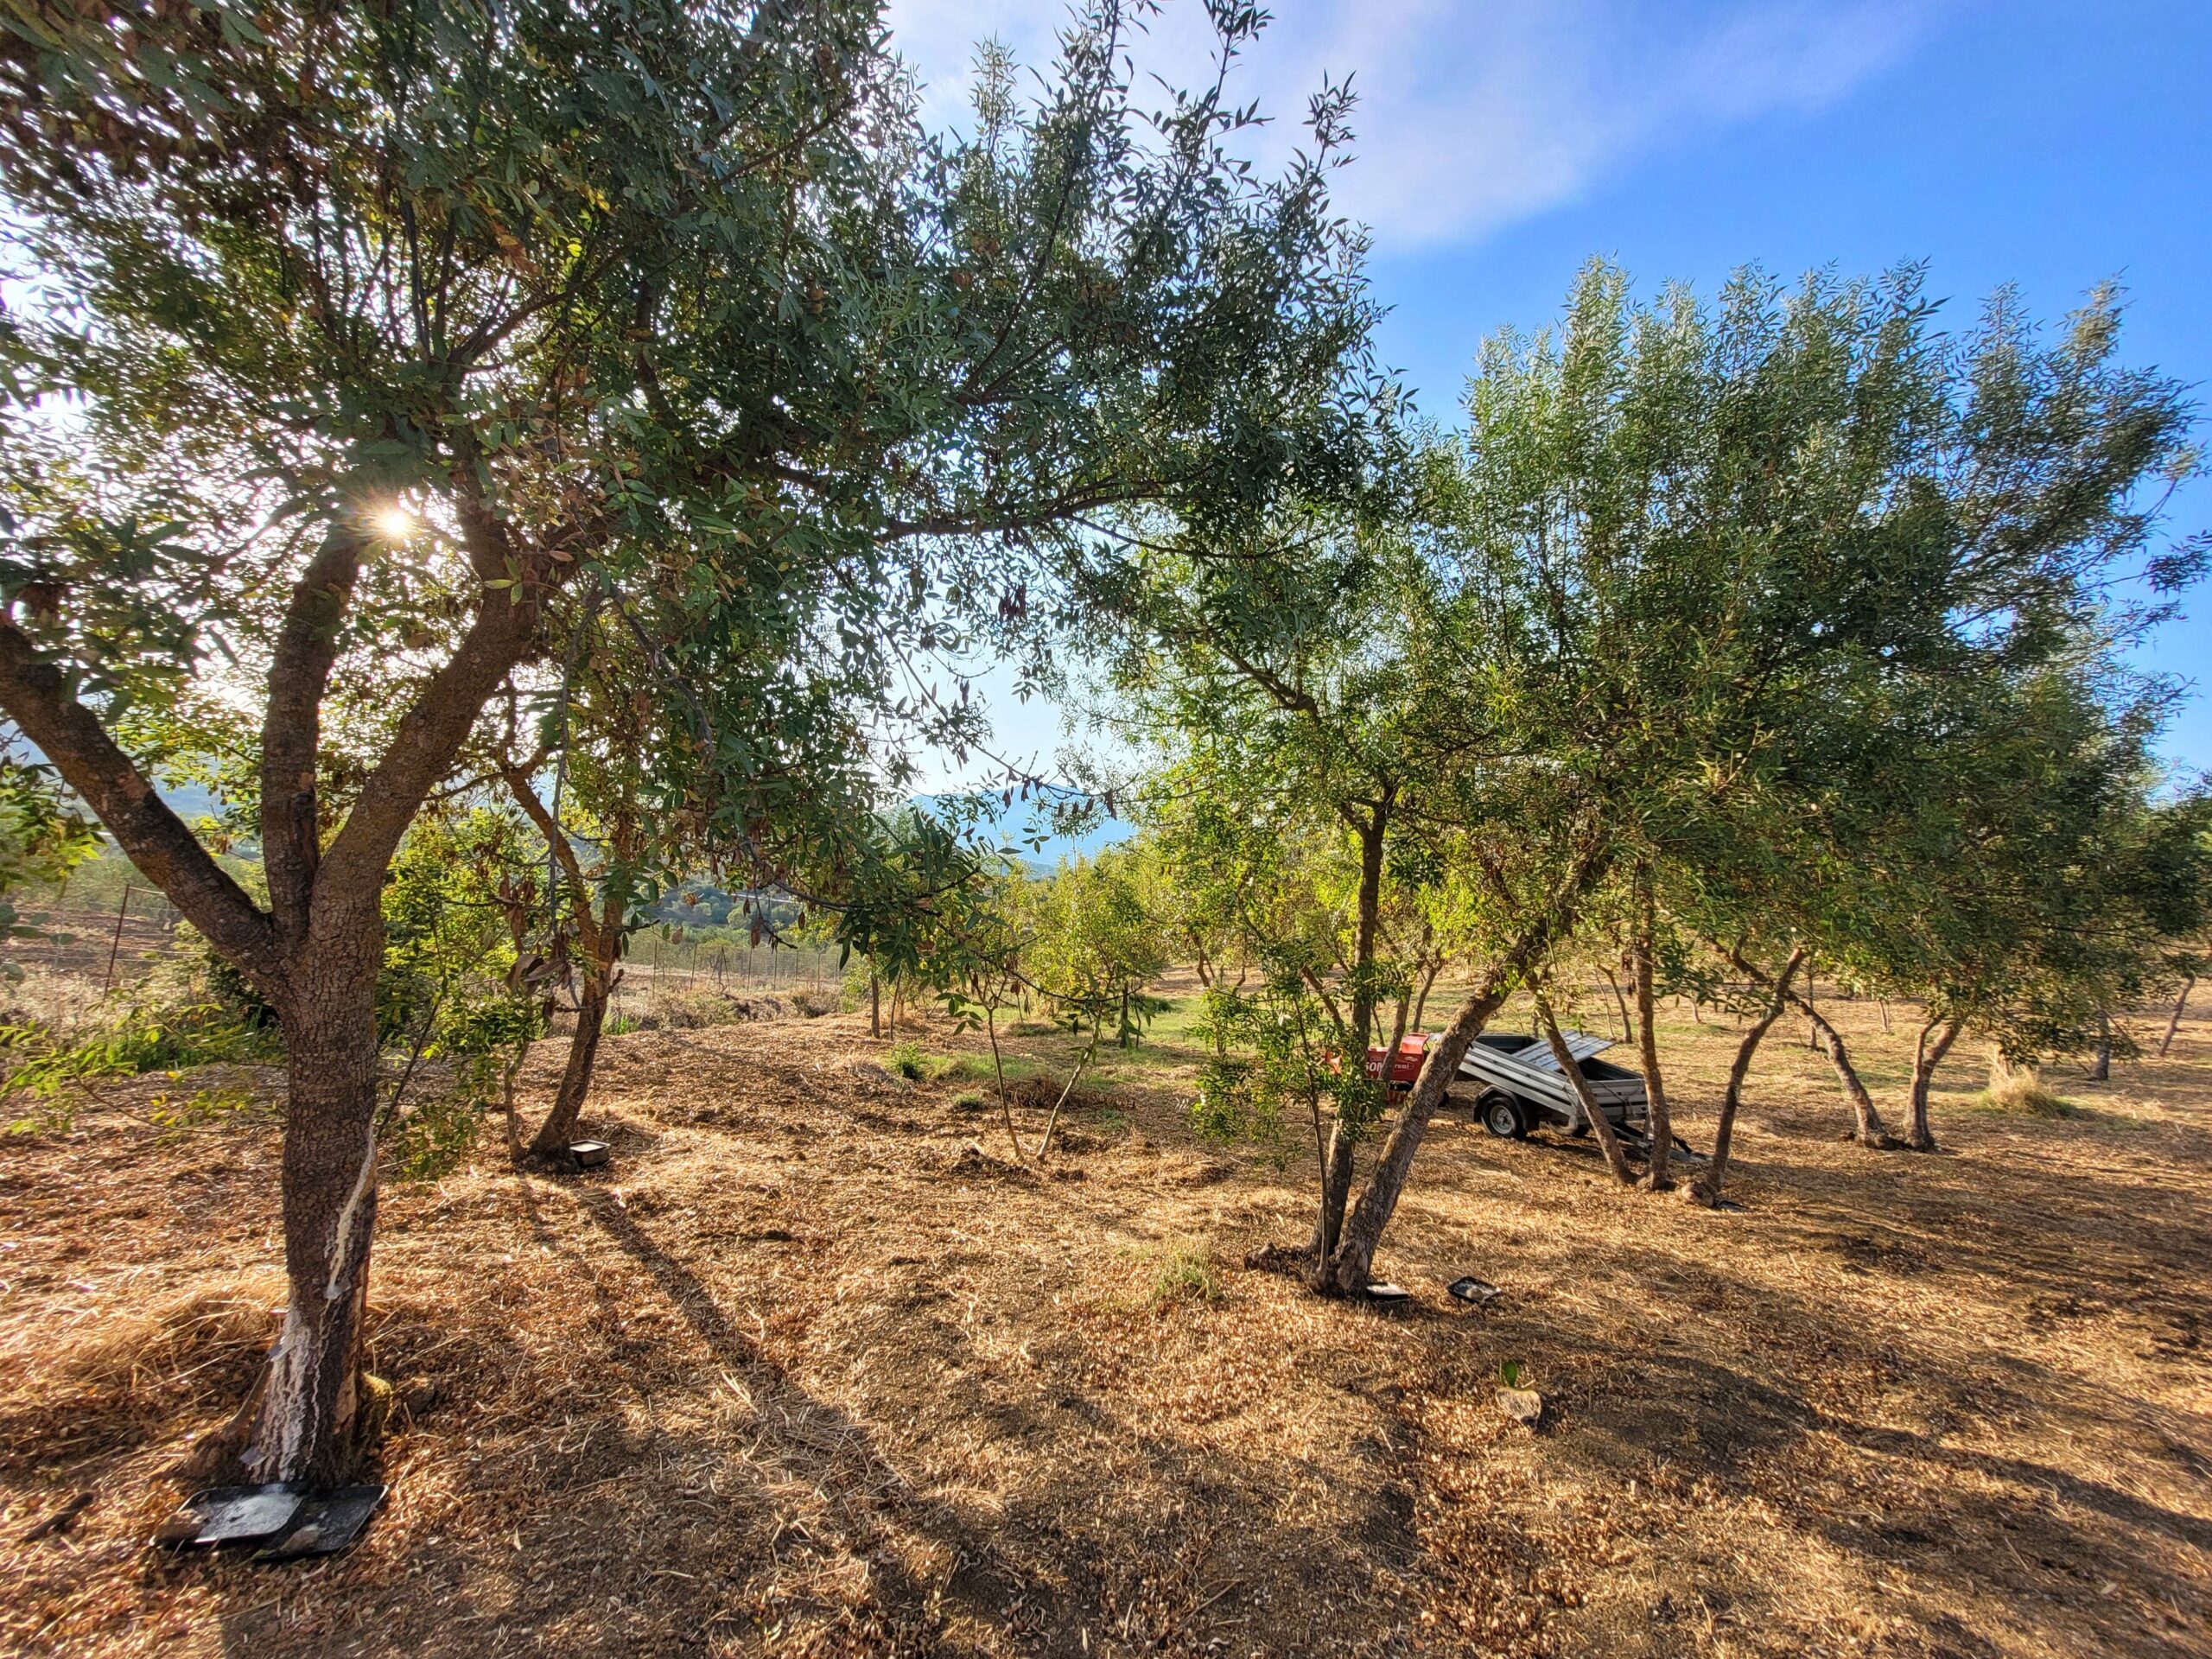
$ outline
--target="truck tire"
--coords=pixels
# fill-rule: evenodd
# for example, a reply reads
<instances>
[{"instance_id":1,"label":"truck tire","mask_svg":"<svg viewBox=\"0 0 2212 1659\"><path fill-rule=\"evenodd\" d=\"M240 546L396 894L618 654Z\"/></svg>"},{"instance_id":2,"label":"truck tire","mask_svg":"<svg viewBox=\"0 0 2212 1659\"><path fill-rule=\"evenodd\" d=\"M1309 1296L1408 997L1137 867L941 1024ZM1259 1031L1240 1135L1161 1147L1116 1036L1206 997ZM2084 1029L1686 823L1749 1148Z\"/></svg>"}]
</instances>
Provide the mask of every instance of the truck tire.
<instances>
[{"instance_id":1,"label":"truck tire","mask_svg":"<svg viewBox=\"0 0 2212 1659\"><path fill-rule=\"evenodd\" d=\"M1512 1097L1503 1094L1494 1094L1484 1103L1483 1121L1485 1129L1493 1136L1516 1140L1525 1139L1529 1130L1528 1117L1518 1102Z\"/></svg>"}]
</instances>

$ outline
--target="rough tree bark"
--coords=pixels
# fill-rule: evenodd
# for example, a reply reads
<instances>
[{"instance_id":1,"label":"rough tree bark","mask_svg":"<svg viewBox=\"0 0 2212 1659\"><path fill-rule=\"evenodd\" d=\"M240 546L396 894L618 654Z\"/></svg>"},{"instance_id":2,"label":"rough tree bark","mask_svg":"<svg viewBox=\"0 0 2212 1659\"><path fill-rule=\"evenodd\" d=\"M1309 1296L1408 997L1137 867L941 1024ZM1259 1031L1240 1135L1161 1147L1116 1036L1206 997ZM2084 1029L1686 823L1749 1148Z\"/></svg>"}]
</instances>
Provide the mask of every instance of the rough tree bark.
<instances>
[{"instance_id":1,"label":"rough tree bark","mask_svg":"<svg viewBox=\"0 0 2212 1659\"><path fill-rule=\"evenodd\" d=\"M380 891L392 854L432 788L448 772L478 714L502 679L534 649L550 561L520 548L457 478L461 539L483 589L462 640L406 710L334 836L326 837L319 782L321 712L367 541L352 529L334 528L294 585L270 651L262 730L262 841L270 906L260 909L221 868L11 617L0 613L0 705L99 817L131 861L272 1005L288 1044L289 1099L281 1166L289 1299L284 1324L253 1395L233 1424L241 1443L209 1446L195 1462L210 1475L237 1471L260 1480L336 1481L352 1472L361 1454L360 1340L377 1200L375 978L383 951Z\"/></svg>"},{"instance_id":2,"label":"rough tree bark","mask_svg":"<svg viewBox=\"0 0 2212 1659\"><path fill-rule=\"evenodd\" d=\"M1646 1087L1650 1154L1644 1184L1656 1192L1671 1190L1672 1129L1656 1036L1654 983L1656 976L1656 896L1649 871L1639 871L1637 885L1637 911L1632 950L1640 1062Z\"/></svg>"},{"instance_id":3,"label":"rough tree bark","mask_svg":"<svg viewBox=\"0 0 2212 1659\"><path fill-rule=\"evenodd\" d=\"M1359 1294L1371 1277L1373 1257L1399 1200L1427 1124L1445 1098L1468 1048L1503 1003L1571 923L1585 893L1603 868L1599 846L1594 840L1581 851L1540 914L1509 947L1474 988L1446 1030L1428 1046L1421 1071L1395 1123L1359 1198L1344 1224L1321 1288L1340 1294Z\"/></svg>"},{"instance_id":4,"label":"rough tree bark","mask_svg":"<svg viewBox=\"0 0 2212 1659\"><path fill-rule=\"evenodd\" d=\"M1636 1178L1617 1135L1590 1088L1588 1080L1567 1048L1547 996L1540 992L1535 1004L1546 1038L1556 1065L1573 1090L1611 1172L1624 1185L1633 1185Z\"/></svg>"},{"instance_id":5,"label":"rough tree bark","mask_svg":"<svg viewBox=\"0 0 2212 1659\"><path fill-rule=\"evenodd\" d=\"M1739 1109L1743 1086L1757 1048L1786 1007L1788 988L1807 954L1802 946L1795 950L1777 974L1776 985L1764 1014L1743 1036L1732 1065L1714 1132L1713 1149L1707 1166L1691 1185L1691 1196L1707 1207L1716 1206L1721 1199L1732 1139L1733 1125Z\"/></svg>"},{"instance_id":6,"label":"rough tree bark","mask_svg":"<svg viewBox=\"0 0 2212 1659\"><path fill-rule=\"evenodd\" d=\"M1910 1114L1907 1145L1913 1150L1929 1152L1938 1150L1929 1123L1929 1096L1933 1075L1960 1035L1964 1022L1961 1017L1954 1016L1941 1021L1930 1020L1921 1028L1916 1039L1909 1106Z\"/></svg>"},{"instance_id":7,"label":"rough tree bark","mask_svg":"<svg viewBox=\"0 0 2212 1659\"><path fill-rule=\"evenodd\" d=\"M316 948L300 953L290 995L278 1011L290 1077L282 1164L282 1205L289 1294L285 1319L272 1353L258 1410L238 1462L251 1480L343 1480L355 1462L360 1405L360 1344L377 1202L377 1034L373 985L384 948L381 916L372 897L365 905L329 908L318 920Z\"/></svg>"}]
</instances>

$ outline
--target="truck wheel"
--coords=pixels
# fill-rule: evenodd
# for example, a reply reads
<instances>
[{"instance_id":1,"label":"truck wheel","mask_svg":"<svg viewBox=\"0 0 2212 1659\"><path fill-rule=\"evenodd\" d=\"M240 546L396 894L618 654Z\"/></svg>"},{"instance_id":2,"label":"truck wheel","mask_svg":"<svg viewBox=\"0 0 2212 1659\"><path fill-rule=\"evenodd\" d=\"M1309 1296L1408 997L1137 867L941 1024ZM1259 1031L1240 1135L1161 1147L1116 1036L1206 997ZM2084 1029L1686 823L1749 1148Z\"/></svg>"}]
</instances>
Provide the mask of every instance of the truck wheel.
<instances>
[{"instance_id":1,"label":"truck wheel","mask_svg":"<svg viewBox=\"0 0 2212 1659\"><path fill-rule=\"evenodd\" d=\"M1508 1096L1497 1096L1485 1106L1483 1122L1489 1134L1500 1138L1524 1139L1529 1131L1527 1122L1516 1102Z\"/></svg>"}]
</instances>

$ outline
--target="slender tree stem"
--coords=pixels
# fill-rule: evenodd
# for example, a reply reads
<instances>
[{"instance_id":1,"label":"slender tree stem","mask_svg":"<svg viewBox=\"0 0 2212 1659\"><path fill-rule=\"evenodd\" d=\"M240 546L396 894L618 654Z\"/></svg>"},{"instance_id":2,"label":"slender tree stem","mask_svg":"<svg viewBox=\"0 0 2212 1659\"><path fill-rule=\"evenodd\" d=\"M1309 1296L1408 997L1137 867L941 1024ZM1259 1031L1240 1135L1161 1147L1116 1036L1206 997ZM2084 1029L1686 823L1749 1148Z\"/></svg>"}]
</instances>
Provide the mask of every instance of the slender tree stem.
<instances>
[{"instance_id":1,"label":"slender tree stem","mask_svg":"<svg viewBox=\"0 0 2212 1659\"><path fill-rule=\"evenodd\" d=\"M1805 957L1805 950L1796 948L1777 975L1774 988L1764 1013L1743 1036L1732 1065L1716 1126L1711 1159L1706 1169L1692 1185L1693 1196L1708 1207L1717 1205L1721 1198L1742 1091L1756 1049L1787 1007L1789 985Z\"/></svg>"},{"instance_id":2,"label":"slender tree stem","mask_svg":"<svg viewBox=\"0 0 2212 1659\"><path fill-rule=\"evenodd\" d=\"M2166 1058L2177 1034L2190 994L2196 982L2194 974L2184 975L2182 988L2177 998L2170 1020L2158 1050L2158 1058Z\"/></svg>"},{"instance_id":3,"label":"slender tree stem","mask_svg":"<svg viewBox=\"0 0 2212 1659\"><path fill-rule=\"evenodd\" d=\"M1545 991L1536 993L1536 1007L1555 1064L1571 1086L1613 1176L1624 1185L1633 1185L1636 1178L1620 1142L1580 1065L1567 1046Z\"/></svg>"}]
</instances>

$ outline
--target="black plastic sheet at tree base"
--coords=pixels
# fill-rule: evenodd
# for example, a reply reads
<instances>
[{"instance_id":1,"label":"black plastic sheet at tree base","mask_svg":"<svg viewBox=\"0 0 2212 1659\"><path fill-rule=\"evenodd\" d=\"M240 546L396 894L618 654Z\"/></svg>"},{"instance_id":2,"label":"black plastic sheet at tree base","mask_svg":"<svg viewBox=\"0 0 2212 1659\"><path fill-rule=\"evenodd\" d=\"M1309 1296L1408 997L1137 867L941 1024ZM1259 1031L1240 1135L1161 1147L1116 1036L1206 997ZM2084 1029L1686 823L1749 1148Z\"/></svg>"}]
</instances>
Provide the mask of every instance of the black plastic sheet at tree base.
<instances>
[{"instance_id":1,"label":"black plastic sheet at tree base","mask_svg":"<svg viewBox=\"0 0 2212 1659\"><path fill-rule=\"evenodd\" d=\"M177 1514L156 1530L155 1542L177 1548L260 1546L255 1559L272 1561L338 1553L355 1542L388 1493L385 1484L361 1484L316 1491L292 1482L213 1488L187 1497Z\"/></svg>"}]
</instances>

